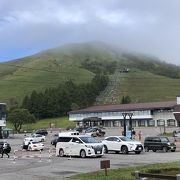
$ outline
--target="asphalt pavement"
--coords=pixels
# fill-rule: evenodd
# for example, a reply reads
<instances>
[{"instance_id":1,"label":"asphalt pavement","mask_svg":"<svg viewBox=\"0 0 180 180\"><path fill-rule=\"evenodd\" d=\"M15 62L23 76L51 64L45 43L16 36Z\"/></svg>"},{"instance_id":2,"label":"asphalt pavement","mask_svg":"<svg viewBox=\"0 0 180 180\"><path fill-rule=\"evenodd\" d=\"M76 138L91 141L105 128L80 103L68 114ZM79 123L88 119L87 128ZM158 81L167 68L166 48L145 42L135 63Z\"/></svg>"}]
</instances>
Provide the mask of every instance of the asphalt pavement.
<instances>
[{"instance_id":1,"label":"asphalt pavement","mask_svg":"<svg viewBox=\"0 0 180 180\"><path fill-rule=\"evenodd\" d=\"M48 133L47 139L45 143L45 149L41 152L23 152L19 153L23 140L26 136L23 134L16 134L10 138L4 140L9 142L12 147L12 151L10 154L10 158L5 157L2 159L0 159L0 180L12 180L16 179L21 180L59 180L68 179L66 178L75 174L90 172L100 170L100 161L106 159L110 160L110 164L111 168L119 168L128 166L147 165L145 164L161 163L177 161L180 161L180 142L176 143L177 145L177 152L169 152L165 153L160 151L155 153L151 151L146 153L144 152L138 155L131 153L127 155L119 154L112 153L106 154L101 158L85 158L85 159L74 157L71 158L67 157L56 157L52 149L53 147L50 143L53 137L53 134L58 133L56 132ZM106 136L113 135L121 135L121 129L117 128L105 128ZM142 140L151 132L148 130L148 134L145 133L144 129L142 129L143 133ZM13 154L15 149L17 154ZM153 131L157 133L159 131ZM173 141L173 138L170 139ZM49 151L51 148L51 152Z\"/></svg>"}]
</instances>

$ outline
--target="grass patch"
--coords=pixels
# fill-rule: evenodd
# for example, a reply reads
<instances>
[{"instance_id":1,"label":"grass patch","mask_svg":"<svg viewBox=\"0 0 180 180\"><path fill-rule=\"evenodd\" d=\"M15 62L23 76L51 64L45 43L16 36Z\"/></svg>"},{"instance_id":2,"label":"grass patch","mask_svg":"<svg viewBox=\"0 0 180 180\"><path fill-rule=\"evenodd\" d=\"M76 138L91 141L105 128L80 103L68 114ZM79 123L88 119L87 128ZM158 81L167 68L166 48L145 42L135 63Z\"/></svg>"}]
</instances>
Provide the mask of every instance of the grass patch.
<instances>
[{"instance_id":1,"label":"grass patch","mask_svg":"<svg viewBox=\"0 0 180 180\"><path fill-rule=\"evenodd\" d=\"M69 177L70 179L87 180L126 180L133 180L136 178L130 174L133 172L138 171L146 173L153 173L157 172L157 173L161 172L165 172L170 175L172 174L176 174L180 173L180 161L176 162L170 163L156 164L155 164L143 166L138 166L130 167L115 169L109 169L108 172L108 176L105 176L104 170L102 170L95 172L83 174L81 174ZM171 173L172 172L174 173Z\"/></svg>"},{"instance_id":2,"label":"grass patch","mask_svg":"<svg viewBox=\"0 0 180 180\"><path fill-rule=\"evenodd\" d=\"M28 131L26 132L30 132L36 129L46 129L50 127L50 124L55 124L53 125L57 128L66 128L64 129L69 128L73 128L75 127L75 123L70 121L69 121L68 117L60 117L58 118L54 118L39 120L35 123L31 124L27 124L23 125L21 132ZM12 128L12 129L14 128L12 124L13 123L7 122L7 126L8 128Z\"/></svg>"}]
</instances>

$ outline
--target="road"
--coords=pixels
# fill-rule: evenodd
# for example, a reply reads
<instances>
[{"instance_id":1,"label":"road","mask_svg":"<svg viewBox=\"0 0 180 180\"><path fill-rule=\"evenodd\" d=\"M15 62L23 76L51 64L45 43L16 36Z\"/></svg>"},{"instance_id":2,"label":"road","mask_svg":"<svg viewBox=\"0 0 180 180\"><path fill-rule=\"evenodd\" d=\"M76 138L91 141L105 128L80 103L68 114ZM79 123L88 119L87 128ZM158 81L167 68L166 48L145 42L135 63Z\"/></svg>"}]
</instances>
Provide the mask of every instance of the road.
<instances>
[{"instance_id":1,"label":"road","mask_svg":"<svg viewBox=\"0 0 180 180\"><path fill-rule=\"evenodd\" d=\"M180 148L178 148L176 152L169 152L165 153L160 151L155 153L153 152L143 152L142 154L138 155L131 153L127 155L111 153L110 154L106 154L101 158L85 158L85 159L73 157L74 158L64 157L62 158L53 156L49 160L49 148L51 148L50 141L51 137L50 134L45 145L46 149L42 153L40 157L39 152L32 153L32 156L25 156L28 154L25 152L23 152L20 157L14 160L14 156L12 152L9 159L5 155L3 159L0 159L0 170L1 174L0 176L0 180L33 180L58 180L62 179L63 180L70 176L75 174L88 172L100 170L100 161L106 159L110 160L110 164L111 168L119 168L127 166L146 165L146 164L159 163L169 162L176 161L180 161ZM25 138L21 135L17 135L13 138L8 140L11 144L13 149L20 149L20 145L22 144L22 139Z\"/></svg>"}]
</instances>

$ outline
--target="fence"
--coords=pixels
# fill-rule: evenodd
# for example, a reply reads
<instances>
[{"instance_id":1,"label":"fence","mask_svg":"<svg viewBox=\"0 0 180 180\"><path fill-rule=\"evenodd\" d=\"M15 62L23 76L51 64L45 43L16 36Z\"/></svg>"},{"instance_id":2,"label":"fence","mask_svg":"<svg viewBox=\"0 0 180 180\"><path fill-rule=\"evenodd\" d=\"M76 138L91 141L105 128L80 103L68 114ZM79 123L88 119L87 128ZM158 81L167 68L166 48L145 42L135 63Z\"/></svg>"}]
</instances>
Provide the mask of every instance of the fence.
<instances>
[{"instance_id":1,"label":"fence","mask_svg":"<svg viewBox=\"0 0 180 180\"><path fill-rule=\"evenodd\" d=\"M161 179L176 180L180 180L180 174L172 175L157 174L145 173L140 173L139 171L135 171L135 172L131 174L134 176L135 176L136 180L147 180L149 178L156 178Z\"/></svg>"}]
</instances>

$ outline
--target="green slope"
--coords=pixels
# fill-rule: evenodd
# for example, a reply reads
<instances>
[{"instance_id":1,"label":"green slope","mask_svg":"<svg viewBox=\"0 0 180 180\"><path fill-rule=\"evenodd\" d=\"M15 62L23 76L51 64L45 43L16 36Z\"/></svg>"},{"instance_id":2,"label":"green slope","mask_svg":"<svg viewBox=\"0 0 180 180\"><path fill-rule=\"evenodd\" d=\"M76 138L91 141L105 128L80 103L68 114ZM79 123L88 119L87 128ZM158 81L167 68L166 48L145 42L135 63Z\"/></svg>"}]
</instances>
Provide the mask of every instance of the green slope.
<instances>
[{"instance_id":1,"label":"green slope","mask_svg":"<svg viewBox=\"0 0 180 180\"><path fill-rule=\"evenodd\" d=\"M111 80L109 84L106 88L97 99L96 104L112 104L110 103L116 104L121 103L121 100L123 96L130 96L132 102L143 102L164 101L168 101L175 100L176 98L180 93L180 88L179 83L180 85L180 79L172 79L167 77L156 75L153 74L146 71L142 71L137 69L131 69L128 73L124 73L116 72L112 77L111 75Z\"/></svg>"},{"instance_id":2,"label":"green slope","mask_svg":"<svg viewBox=\"0 0 180 180\"><path fill-rule=\"evenodd\" d=\"M90 81L94 76L94 74L81 66L81 62L89 59L92 61L98 61L102 62L106 61L111 62L118 62L117 72L111 76L111 82L105 91L100 96L97 103L119 103L123 95L129 95L133 101L137 102L154 101L174 100L177 95L179 95L180 87L178 87L180 80L157 75L156 70L151 72L150 66L159 67L164 66L155 59L155 58L127 53L123 53L123 51L117 48L111 47L103 43L95 42L90 42L92 43L72 44L66 45L39 53L35 55L12 61L4 63L0 63L0 102L6 102L8 103L11 98L15 98L17 101L21 102L24 96L30 94L33 90L44 91L45 88L54 87L61 83L71 79L76 83L85 83ZM121 73L118 71L124 67L130 68L130 73ZM178 68L171 66L166 66L170 68L175 72L180 70ZM147 66L146 71L141 69L143 63L143 68Z\"/></svg>"}]
</instances>

